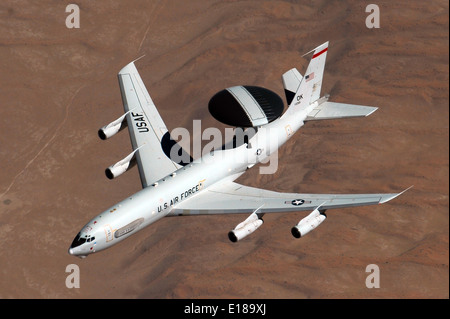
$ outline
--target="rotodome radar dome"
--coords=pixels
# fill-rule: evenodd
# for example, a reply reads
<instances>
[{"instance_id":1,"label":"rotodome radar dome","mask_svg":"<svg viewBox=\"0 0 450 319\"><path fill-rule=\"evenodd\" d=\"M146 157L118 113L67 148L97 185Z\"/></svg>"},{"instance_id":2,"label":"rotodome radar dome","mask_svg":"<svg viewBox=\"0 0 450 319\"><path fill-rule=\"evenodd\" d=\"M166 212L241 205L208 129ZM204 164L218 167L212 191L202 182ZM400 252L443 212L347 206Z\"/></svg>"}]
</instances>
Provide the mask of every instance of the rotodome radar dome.
<instances>
[{"instance_id":1,"label":"rotodome radar dome","mask_svg":"<svg viewBox=\"0 0 450 319\"><path fill-rule=\"evenodd\" d=\"M235 86L223 90L215 94L210 100L208 105L209 111L214 118L223 123L231 126L240 127L252 127L261 126L271 122L280 117L284 109L284 105L282 99L275 93L265 88L254 86Z\"/></svg>"}]
</instances>

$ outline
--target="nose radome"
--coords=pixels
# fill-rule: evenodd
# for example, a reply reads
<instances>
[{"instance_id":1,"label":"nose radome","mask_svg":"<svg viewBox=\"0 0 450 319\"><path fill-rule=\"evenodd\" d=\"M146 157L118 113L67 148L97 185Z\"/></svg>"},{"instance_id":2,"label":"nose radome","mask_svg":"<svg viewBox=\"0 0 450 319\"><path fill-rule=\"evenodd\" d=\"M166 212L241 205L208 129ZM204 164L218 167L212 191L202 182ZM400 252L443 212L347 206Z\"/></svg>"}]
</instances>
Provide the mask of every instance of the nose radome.
<instances>
[{"instance_id":1,"label":"nose radome","mask_svg":"<svg viewBox=\"0 0 450 319\"><path fill-rule=\"evenodd\" d=\"M70 255L74 255L74 251L73 248L69 248L68 252Z\"/></svg>"}]
</instances>

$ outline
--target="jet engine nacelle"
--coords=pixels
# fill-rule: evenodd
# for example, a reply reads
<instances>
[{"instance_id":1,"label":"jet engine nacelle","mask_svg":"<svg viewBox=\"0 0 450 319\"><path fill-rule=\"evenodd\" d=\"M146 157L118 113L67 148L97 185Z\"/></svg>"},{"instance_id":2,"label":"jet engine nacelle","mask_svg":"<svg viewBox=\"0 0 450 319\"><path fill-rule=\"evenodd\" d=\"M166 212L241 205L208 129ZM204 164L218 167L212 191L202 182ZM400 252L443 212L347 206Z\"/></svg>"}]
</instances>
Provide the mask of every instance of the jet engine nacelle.
<instances>
[{"instance_id":1,"label":"jet engine nacelle","mask_svg":"<svg viewBox=\"0 0 450 319\"><path fill-rule=\"evenodd\" d=\"M317 227L325 220L327 216L322 212L318 211L320 206L317 208L310 214L306 217L301 220L298 224L291 229L291 232L294 237L299 238L300 238L304 236Z\"/></svg>"},{"instance_id":2,"label":"jet engine nacelle","mask_svg":"<svg viewBox=\"0 0 450 319\"><path fill-rule=\"evenodd\" d=\"M103 127L98 130L98 136L103 140L105 140L111 137L120 131L127 126L127 121L124 121L128 112L124 114L121 117L107 125Z\"/></svg>"},{"instance_id":3,"label":"jet engine nacelle","mask_svg":"<svg viewBox=\"0 0 450 319\"><path fill-rule=\"evenodd\" d=\"M130 153L127 157L126 157L120 161L115 164L108 167L105 171L106 176L110 179L113 179L119 176L128 170L136 164L136 162L134 158L134 156L136 152L139 148Z\"/></svg>"},{"instance_id":4,"label":"jet engine nacelle","mask_svg":"<svg viewBox=\"0 0 450 319\"><path fill-rule=\"evenodd\" d=\"M228 233L228 237L232 242L236 242L242 239L252 233L257 229L264 223L263 219L259 217L255 211L243 222L239 224L232 230Z\"/></svg>"}]
</instances>

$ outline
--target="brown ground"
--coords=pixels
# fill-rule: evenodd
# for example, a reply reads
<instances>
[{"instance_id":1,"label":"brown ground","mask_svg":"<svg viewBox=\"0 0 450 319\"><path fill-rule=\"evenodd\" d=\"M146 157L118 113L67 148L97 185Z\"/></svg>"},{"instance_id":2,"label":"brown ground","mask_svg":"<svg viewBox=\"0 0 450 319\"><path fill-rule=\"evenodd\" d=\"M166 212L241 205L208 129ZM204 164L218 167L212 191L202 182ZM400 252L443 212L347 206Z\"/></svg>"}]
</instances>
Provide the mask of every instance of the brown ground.
<instances>
[{"instance_id":1,"label":"brown ground","mask_svg":"<svg viewBox=\"0 0 450 319\"><path fill-rule=\"evenodd\" d=\"M5 1L0 4L0 263L0 298L433 298L449 298L449 125L449 40L449 1L377 1L381 14L381 29L367 29L365 5L362 1L305 1L301 3L268 1L72 1L81 7L81 29L66 29L66 1ZM396 192L414 184L414 188L386 205L329 211L327 221L307 237L296 241L289 232L305 213L266 215L262 228L238 244L229 243L226 233L246 217L241 215L166 218L108 250L81 260L67 254L67 249L76 233L89 219L116 202L141 189L136 169L111 182L104 175L104 169L130 152L129 134L125 131L105 142L97 138L97 129L120 116L122 107L116 73L127 63L143 54L147 55L136 64L169 129L182 126L192 130L192 119L201 119L203 127L221 126L207 113L207 102L214 93L229 86L242 84L264 86L283 96L281 74L293 66L304 72L307 62L300 55L329 39L330 43L322 93L330 92L332 101L379 106L379 110L368 118L309 123L280 150L279 169L275 175L259 175L256 167L238 181L244 184L280 191L325 193L370 192ZM81 289L65 288L66 265L74 263L81 267ZM366 289L367 264L378 264L381 276L381 289Z\"/></svg>"}]
</instances>

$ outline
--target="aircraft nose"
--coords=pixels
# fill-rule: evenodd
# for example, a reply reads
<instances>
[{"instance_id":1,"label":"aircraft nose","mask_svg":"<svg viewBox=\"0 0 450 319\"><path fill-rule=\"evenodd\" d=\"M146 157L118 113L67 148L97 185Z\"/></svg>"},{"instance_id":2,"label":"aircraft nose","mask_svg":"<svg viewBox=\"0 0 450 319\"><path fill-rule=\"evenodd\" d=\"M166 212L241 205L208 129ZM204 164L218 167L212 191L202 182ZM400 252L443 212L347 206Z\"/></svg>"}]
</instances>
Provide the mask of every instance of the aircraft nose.
<instances>
[{"instance_id":1,"label":"aircraft nose","mask_svg":"<svg viewBox=\"0 0 450 319\"><path fill-rule=\"evenodd\" d=\"M73 248L69 248L68 252L70 255L74 255L74 251Z\"/></svg>"}]
</instances>

